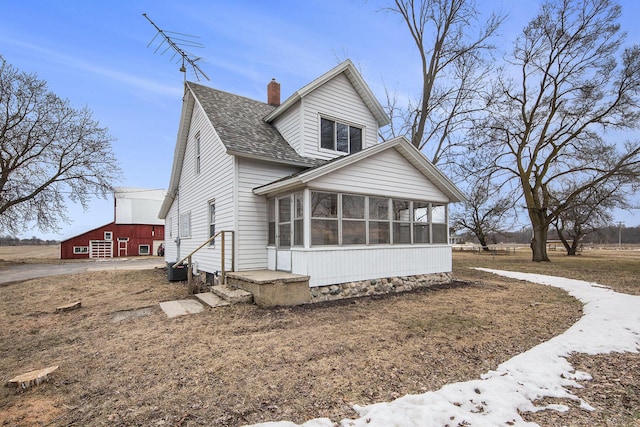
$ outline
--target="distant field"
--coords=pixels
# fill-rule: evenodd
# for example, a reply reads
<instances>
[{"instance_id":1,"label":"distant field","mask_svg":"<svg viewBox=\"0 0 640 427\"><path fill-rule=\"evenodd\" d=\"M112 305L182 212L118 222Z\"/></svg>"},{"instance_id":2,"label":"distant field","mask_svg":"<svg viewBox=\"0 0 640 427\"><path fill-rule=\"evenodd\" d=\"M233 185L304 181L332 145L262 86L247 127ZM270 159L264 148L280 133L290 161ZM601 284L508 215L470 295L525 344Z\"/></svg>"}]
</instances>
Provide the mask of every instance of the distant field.
<instances>
[{"instance_id":1,"label":"distant field","mask_svg":"<svg viewBox=\"0 0 640 427\"><path fill-rule=\"evenodd\" d=\"M29 245L25 246L0 246L0 260L9 261L25 261L29 259L59 259L59 244L57 245L45 245L33 246Z\"/></svg>"}]
</instances>

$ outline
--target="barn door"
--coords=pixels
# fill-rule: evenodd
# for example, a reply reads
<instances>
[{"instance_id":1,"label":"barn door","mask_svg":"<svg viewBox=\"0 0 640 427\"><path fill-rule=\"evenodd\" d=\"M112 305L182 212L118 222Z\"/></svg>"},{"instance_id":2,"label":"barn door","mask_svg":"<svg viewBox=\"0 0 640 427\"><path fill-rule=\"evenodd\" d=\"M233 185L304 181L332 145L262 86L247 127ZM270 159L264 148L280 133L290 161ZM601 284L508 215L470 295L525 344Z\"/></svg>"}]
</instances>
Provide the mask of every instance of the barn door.
<instances>
[{"instance_id":1,"label":"barn door","mask_svg":"<svg viewBox=\"0 0 640 427\"><path fill-rule=\"evenodd\" d=\"M129 255L128 254L128 238L118 238L118 257L125 256Z\"/></svg>"}]
</instances>

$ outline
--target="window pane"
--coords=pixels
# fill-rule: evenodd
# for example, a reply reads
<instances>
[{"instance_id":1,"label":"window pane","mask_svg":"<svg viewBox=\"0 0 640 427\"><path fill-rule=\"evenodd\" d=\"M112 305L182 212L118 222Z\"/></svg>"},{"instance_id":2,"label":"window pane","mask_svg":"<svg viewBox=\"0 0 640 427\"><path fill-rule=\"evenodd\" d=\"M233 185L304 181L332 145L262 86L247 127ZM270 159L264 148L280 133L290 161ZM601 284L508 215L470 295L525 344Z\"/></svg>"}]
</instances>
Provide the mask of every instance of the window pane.
<instances>
[{"instance_id":1,"label":"window pane","mask_svg":"<svg viewBox=\"0 0 640 427\"><path fill-rule=\"evenodd\" d=\"M275 231L276 227L275 226L275 222L269 222L268 225L268 245L275 245Z\"/></svg>"},{"instance_id":2,"label":"window pane","mask_svg":"<svg viewBox=\"0 0 640 427\"><path fill-rule=\"evenodd\" d=\"M314 219L311 223L312 231L312 245L338 245L338 220L318 220Z\"/></svg>"},{"instance_id":3,"label":"window pane","mask_svg":"<svg viewBox=\"0 0 640 427\"><path fill-rule=\"evenodd\" d=\"M389 220L388 209L388 199L371 197L369 199L369 219L374 220Z\"/></svg>"},{"instance_id":4,"label":"window pane","mask_svg":"<svg viewBox=\"0 0 640 427\"><path fill-rule=\"evenodd\" d=\"M390 242L389 237L389 223L387 222L370 221L369 226L369 244L387 244Z\"/></svg>"},{"instance_id":5,"label":"window pane","mask_svg":"<svg viewBox=\"0 0 640 427\"><path fill-rule=\"evenodd\" d=\"M350 221L344 220L342 223L342 245L361 244L366 244L366 225L365 221Z\"/></svg>"},{"instance_id":6,"label":"window pane","mask_svg":"<svg viewBox=\"0 0 640 427\"><path fill-rule=\"evenodd\" d=\"M343 195L342 198L342 218L364 219L365 196Z\"/></svg>"},{"instance_id":7,"label":"window pane","mask_svg":"<svg viewBox=\"0 0 640 427\"><path fill-rule=\"evenodd\" d=\"M337 218L337 194L331 193L312 192L311 198L312 208L312 212L310 216L320 218Z\"/></svg>"},{"instance_id":8,"label":"window pane","mask_svg":"<svg viewBox=\"0 0 640 427\"><path fill-rule=\"evenodd\" d=\"M295 193L294 196L294 200L295 208L294 217L297 218L303 218L304 216L304 208L303 197L303 193Z\"/></svg>"},{"instance_id":9,"label":"window pane","mask_svg":"<svg viewBox=\"0 0 640 427\"><path fill-rule=\"evenodd\" d=\"M433 205L432 208L432 222L434 223L438 223L442 224L446 223L446 210L444 205Z\"/></svg>"},{"instance_id":10,"label":"window pane","mask_svg":"<svg viewBox=\"0 0 640 427\"><path fill-rule=\"evenodd\" d=\"M279 199L279 207L278 211L279 215L279 223L291 221L291 201L290 197L287 197Z\"/></svg>"},{"instance_id":11,"label":"window pane","mask_svg":"<svg viewBox=\"0 0 640 427\"><path fill-rule=\"evenodd\" d=\"M393 221L403 221L410 222L410 215L409 208L410 204L409 201L397 200L393 200Z\"/></svg>"},{"instance_id":12,"label":"window pane","mask_svg":"<svg viewBox=\"0 0 640 427\"><path fill-rule=\"evenodd\" d=\"M429 202L421 202L413 201L413 218L414 222L428 223L429 217L428 219L429 206Z\"/></svg>"},{"instance_id":13,"label":"window pane","mask_svg":"<svg viewBox=\"0 0 640 427\"><path fill-rule=\"evenodd\" d=\"M414 243L430 243L429 236L429 228L428 223L414 223Z\"/></svg>"},{"instance_id":14,"label":"window pane","mask_svg":"<svg viewBox=\"0 0 640 427\"><path fill-rule=\"evenodd\" d=\"M341 123L336 123L337 128L336 137L336 150L342 152L349 153L349 143L348 138L349 132L349 126Z\"/></svg>"},{"instance_id":15,"label":"window pane","mask_svg":"<svg viewBox=\"0 0 640 427\"><path fill-rule=\"evenodd\" d=\"M279 224L279 247L283 248L287 248L291 246L291 232L290 223L282 223L284 224Z\"/></svg>"},{"instance_id":16,"label":"window pane","mask_svg":"<svg viewBox=\"0 0 640 427\"><path fill-rule=\"evenodd\" d=\"M275 229L276 231L275 222L275 199L269 199L268 202L268 245L275 245Z\"/></svg>"},{"instance_id":17,"label":"window pane","mask_svg":"<svg viewBox=\"0 0 640 427\"><path fill-rule=\"evenodd\" d=\"M393 222L393 243L398 244L411 243L410 228L410 223Z\"/></svg>"},{"instance_id":18,"label":"window pane","mask_svg":"<svg viewBox=\"0 0 640 427\"><path fill-rule=\"evenodd\" d=\"M335 122L322 118L321 121L321 148L323 148L331 150L335 150L335 146L334 141L335 131L334 126Z\"/></svg>"},{"instance_id":19,"label":"window pane","mask_svg":"<svg viewBox=\"0 0 640 427\"><path fill-rule=\"evenodd\" d=\"M432 226L433 234L433 242L431 243L448 243L447 240L447 225L445 224L435 224L435 222Z\"/></svg>"},{"instance_id":20,"label":"window pane","mask_svg":"<svg viewBox=\"0 0 640 427\"><path fill-rule=\"evenodd\" d=\"M350 153L354 153L358 152L362 150L362 129L354 127L350 127Z\"/></svg>"},{"instance_id":21,"label":"window pane","mask_svg":"<svg viewBox=\"0 0 640 427\"><path fill-rule=\"evenodd\" d=\"M304 242L303 229L303 220L301 219L296 219L298 220L294 220L294 245L297 246L303 246Z\"/></svg>"}]
</instances>

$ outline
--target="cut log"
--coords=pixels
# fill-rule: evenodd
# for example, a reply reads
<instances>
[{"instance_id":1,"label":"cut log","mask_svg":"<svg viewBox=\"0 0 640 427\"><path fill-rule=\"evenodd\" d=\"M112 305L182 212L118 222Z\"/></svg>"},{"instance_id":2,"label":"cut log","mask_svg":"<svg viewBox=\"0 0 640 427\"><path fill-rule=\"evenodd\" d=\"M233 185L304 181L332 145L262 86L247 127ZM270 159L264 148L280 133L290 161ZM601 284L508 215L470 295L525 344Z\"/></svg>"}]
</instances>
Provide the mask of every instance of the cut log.
<instances>
[{"instance_id":1,"label":"cut log","mask_svg":"<svg viewBox=\"0 0 640 427\"><path fill-rule=\"evenodd\" d=\"M7 382L12 386L18 387L22 389L26 389L33 386L40 384L43 382L48 381L48 375L58 369L59 366L51 366L46 368L29 372L15 377Z\"/></svg>"},{"instance_id":2,"label":"cut log","mask_svg":"<svg viewBox=\"0 0 640 427\"><path fill-rule=\"evenodd\" d=\"M56 313L60 313L78 309L81 307L81 303L82 302L78 301L73 303L58 307L55 310Z\"/></svg>"}]
</instances>

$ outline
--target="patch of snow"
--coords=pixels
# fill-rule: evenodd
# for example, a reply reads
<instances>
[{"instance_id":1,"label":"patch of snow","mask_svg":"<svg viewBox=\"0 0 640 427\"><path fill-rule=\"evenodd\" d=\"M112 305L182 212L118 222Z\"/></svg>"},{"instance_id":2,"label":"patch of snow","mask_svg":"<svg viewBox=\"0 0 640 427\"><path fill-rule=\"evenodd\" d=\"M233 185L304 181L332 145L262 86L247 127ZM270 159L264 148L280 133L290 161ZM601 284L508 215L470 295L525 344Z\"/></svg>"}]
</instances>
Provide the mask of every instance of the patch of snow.
<instances>
[{"instance_id":1,"label":"patch of snow","mask_svg":"<svg viewBox=\"0 0 640 427\"><path fill-rule=\"evenodd\" d=\"M353 406L361 418L343 420L338 424L343 427L443 426L450 425L494 426L499 425L522 426L536 426L537 424L524 421L518 412L535 412L544 410L569 411L569 406L556 404L537 406L533 402L546 397L567 398L580 402L580 407L586 410L595 410L591 405L571 393L570 387L582 388L578 381L590 380L591 376L587 372L576 371L566 359L571 353L584 353L592 355L614 352L640 352L640 297L617 293L599 284L551 276L479 268L480 270L503 276L561 288L584 304L583 317L565 332L501 364L494 370L482 375L480 379L446 385L439 390L417 395L407 395L391 402L385 402L364 406ZM254 426L285 427L334 427L336 423L326 418L317 418L300 425L286 421L258 424Z\"/></svg>"}]
</instances>

